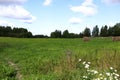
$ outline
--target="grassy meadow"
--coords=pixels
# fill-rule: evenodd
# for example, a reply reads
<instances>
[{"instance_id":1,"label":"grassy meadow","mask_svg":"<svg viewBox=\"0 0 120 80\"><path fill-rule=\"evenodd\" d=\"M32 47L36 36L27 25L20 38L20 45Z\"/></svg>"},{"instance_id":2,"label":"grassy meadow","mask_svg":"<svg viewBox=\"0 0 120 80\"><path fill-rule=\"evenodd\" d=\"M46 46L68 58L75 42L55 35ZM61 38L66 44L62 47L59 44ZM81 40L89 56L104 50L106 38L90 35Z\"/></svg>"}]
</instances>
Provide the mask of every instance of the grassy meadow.
<instances>
[{"instance_id":1,"label":"grassy meadow","mask_svg":"<svg viewBox=\"0 0 120 80\"><path fill-rule=\"evenodd\" d=\"M8 38L0 37L0 80L47 80L96 80L91 77L88 79L83 79L83 76L87 74L86 70L84 67L83 62L90 62L90 69L94 69L102 73L109 71L110 66L111 67L118 71L117 72L119 75L120 73L120 42L113 42L111 38L93 38L89 41L88 42L84 42L81 38L71 39L54 39L50 38L46 39L45 38L41 39L23 38L12 38L6 37ZM16 66L19 70L19 75L18 76L22 75L20 79L16 76L18 71L18 70L15 69ZM9 63L9 61L13 62L15 65L11 66ZM94 75L95 78L98 75ZM109 80L111 79L107 79L105 80ZM112 80L116 80L118 79L114 79ZM102 80L104 79L99 79ZM119 79L120 80L120 76Z\"/></svg>"}]
</instances>

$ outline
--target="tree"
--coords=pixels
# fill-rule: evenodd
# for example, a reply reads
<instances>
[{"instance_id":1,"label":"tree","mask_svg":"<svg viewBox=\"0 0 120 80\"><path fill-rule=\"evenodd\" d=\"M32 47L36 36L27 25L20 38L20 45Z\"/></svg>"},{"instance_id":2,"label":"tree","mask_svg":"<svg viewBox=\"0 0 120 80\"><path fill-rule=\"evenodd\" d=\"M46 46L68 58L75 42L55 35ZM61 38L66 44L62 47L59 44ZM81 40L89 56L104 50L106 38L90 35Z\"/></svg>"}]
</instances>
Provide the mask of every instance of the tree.
<instances>
[{"instance_id":1,"label":"tree","mask_svg":"<svg viewBox=\"0 0 120 80\"><path fill-rule=\"evenodd\" d=\"M97 25L93 28L92 35L94 37L98 37L99 35L99 29Z\"/></svg>"},{"instance_id":2,"label":"tree","mask_svg":"<svg viewBox=\"0 0 120 80\"><path fill-rule=\"evenodd\" d=\"M3 34L7 37L10 37L12 32L12 30L10 26L7 26L5 29L5 33Z\"/></svg>"},{"instance_id":3,"label":"tree","mask_svg":"<svg viewBox=\"0 0 120 80\"><path fill-rule=\"evenodd\" d=\"M106 25L102 27L100 32L100 36L105 37L109 36L108 35L108 29L107 25Z\"/></svg>"},{"instance_id":4,"label":"tree","mask_svg":"<svg viewBox=\"0 0 120 80\"><path fill-rule=\"evenodd\" d=\"M0 36L4 36L4 27L2 26L0 26Z\"/></svg>"},{"instance_id":5,"label":"tree","mask_svg":"<svg viewBox=\"0 0 120 80\"><path fill-rule=\"evenodd\" d=\"M65 38L69 38L69 31L67 30L66 29L63 33L62 37Z\"/></svg>"},{"instance_id":6,"label":"tree","mask_svg":"<svg viewBox=\"0 0 120 80\"><path fill-rule=\"evenodd\" d=\"M113 36L114 32L113 31L113 27L109 27L108 32L108 36Z\"/></svg>"},{"instance_id":7,"label":"tree","mask_svg":"<svg viewBox=\"0 0 120 80\"><path fill-rule=\"evenodd\" d=\"M118 24L114 25L113 30L113 36L120 36L120 23L116 23Z\"/></svg>"},{"instance_id":8,"label":"tree","mask_svg":"<svg viewBox=\"0 0 120 80\"><path fill-rule=\"evenodd\" d=\"M51 32L51 38L61 38L61 31L59 30L55 30L55 32Z\"/></svg>"},{"instance_id":9,"label":"tree","mask_svg":"<svg viewBox=\"0 0 120 80\"><path fill-rule=\"evenodd\" d=\"M79 36L79 38L83 38L83 33L80 33Z\"/></svg>"},{"instance_id":10,"label":"tree","mask_svg":"<svg viewBox=\"0 0 120 80\"><path fill-rule=\"evenodd\" d=\"M83 36L90 37L91 36L91 32L89 28L85 28L84 33L83 31Z\"/></svg>"}]
</instances>

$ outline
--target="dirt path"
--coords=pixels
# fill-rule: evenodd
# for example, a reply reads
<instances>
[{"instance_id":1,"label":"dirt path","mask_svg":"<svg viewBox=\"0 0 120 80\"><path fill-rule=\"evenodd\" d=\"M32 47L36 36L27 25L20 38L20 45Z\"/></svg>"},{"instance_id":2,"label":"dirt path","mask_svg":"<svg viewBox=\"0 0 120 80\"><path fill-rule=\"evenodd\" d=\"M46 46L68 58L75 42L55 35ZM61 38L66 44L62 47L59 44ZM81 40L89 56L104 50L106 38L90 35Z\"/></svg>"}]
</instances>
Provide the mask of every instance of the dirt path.
<instances>
[{"instance_id":1,"label":"dirt path","mask_svg":"<svg viewBox=\"0 0 120 80\"><path fill-rule=\"evenodd\" d=\"M9 65L13 67L17 72L16 77L18 80L22 80L22 75L20 73L18 66L14 63L12 61L8 61Z\"/></svg>"}]
</instances>

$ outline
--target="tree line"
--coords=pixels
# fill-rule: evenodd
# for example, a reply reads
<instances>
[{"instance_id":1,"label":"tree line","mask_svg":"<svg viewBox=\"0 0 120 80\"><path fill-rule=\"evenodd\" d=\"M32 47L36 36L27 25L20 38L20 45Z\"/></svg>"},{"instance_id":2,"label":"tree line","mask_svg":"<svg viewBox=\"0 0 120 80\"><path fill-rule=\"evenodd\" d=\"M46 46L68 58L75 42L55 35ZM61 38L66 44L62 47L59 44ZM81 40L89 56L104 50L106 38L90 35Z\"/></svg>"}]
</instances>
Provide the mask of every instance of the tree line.
<instances>
[{"instance_id":1,"label":"tree line","mask_svg":"<svg viewBox=\"0 0 120 80\"><path fill-rule=\"evenodd\" d=\"M16 28L18 27L11 28L11 26L0 26L0 37L10 37L23 38L48 38L48 36L46 35L33 35L32 32L31 32L24 28Z\"/></svg>"},{"instance_id":2,"label":"tree line","mask_svg":"<svg viewBox=\"0 0 120 80\"><path fill-rule=\"evenodd\" d=\"M82 33L81 31L79 34L72 33L68 33L70 32L67 30L63 31L63 33L59 30L55 30L53 33L52 31L50 37L53 38L83 38L84 36L89 37L105 37L116 36L120 36L120 23L115 24L113 27L109 27L106 25L101 27L101 28L100 30L97 24L95 27L94 26L92 32L89 27L88 29L87 26Z\"/></svg>"},{"instance_id":3,"label":"tree line","mask_svg":"<svg viewBox=\"0 0 120 80\"><path fill-rule=\"evenodd\" d=\"M71 33L67 30L64 30L62 33L60 30L56 30L53 32L51 32L50 37L51 38L83 38L84 36L89 37L103 37L116 36L120 36L120 23L115 24L114 26L110 27L106 25L101 27L101 28L100 30L97 24L95 27L94 26L92 32L89 27L88 29L87 26L82 33L81 31L79 34ZM31 32L24 28L15 28L17 27L12 28L9 26L0 26L0 37L10 37L25 38L50 38L46 35L33 35L32 32Z\"/></svg>"},{"instance_id":4,"label":"tree line","mask_svg":"<svg viewBox=\"0 0 120 80\"><path fill-rule=\"evenodd\" d=\"M3 37L11 37L24 38L28 38L32 37L32 33L27 30L28 29L20 28L16 28L14 27L13 29L9 26L4 27L6 26L0 26L0 36Z\"/></svg>"}]
</instances>

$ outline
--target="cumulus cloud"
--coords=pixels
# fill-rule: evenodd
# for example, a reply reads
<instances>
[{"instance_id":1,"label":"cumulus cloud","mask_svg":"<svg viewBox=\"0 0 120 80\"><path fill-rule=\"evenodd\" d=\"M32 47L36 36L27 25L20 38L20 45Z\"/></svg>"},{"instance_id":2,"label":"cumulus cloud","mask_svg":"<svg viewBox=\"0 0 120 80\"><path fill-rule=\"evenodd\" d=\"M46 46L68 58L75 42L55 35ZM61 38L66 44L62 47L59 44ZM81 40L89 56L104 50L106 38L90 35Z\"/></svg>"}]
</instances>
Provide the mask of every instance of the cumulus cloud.
<instances>
[{"instance_id":1,"label":"cumulus cloud","mask_svg":"<svg viewBox=\"0 0 120 80\"><path fill-rule=\"evenodd\" d=\"M52 0L45 0L43 4L45 6L49 6L52 2Z\"/></svg>"},{"instance_id":2,"label":"cumulus cloud","mask_svg":"<svg viewBox=\"0 0 120 80\"><path fill-rule=\"evenodd\" d=\"M118 3L120 3L120 0L102 0L102 2L104 2L106 4Z\"/></svg>"},{"instance_id":3,"label":"cumulus cloud","mask_svg":"<svg viewBox=\"0 0 120 80\"><path fill-rule=\"evenodd\" d=\"M0 0L0 5L1 3L0 8L1 12L0 10L0 16L10 18L17 19L24 22L29 23L31 23L37 18L33 16L30 12L23 8L21 4L25 2L27 0Z\"/></svg>"},{"instance_id":4,"label":"cumulus cloud","mask_svg":"<svg viewBox=\"0 0 120 80\"><path fill-rule=\"evenodd\" d=\"M82 22L82 19L75 17L73 17L68 21L72 24L78 24Z\"/></svg>"},{"instance_id":5,"label":"cumulus cloud","mask_svg":"<svg viewBox=\"0 0 120 80\"><path fill-rule=\"evenodd\" d=\"M0 0L0 5L12 5L10 4L17 5L15 4L19 5L23 4L26 0Z\"/></svg>"},{"instance_id":6,"label":"cumulus cloud","mask_svg":"<svg viewBox=\"0 0 120 80\"><path fill-rule=\"evenodd\" d=\"M92 16L96 14L97 13L97 9L95 4L93 4L93 0L86 0L79 6L71 6L70 9L75 12L79 12L84 14L86 16Z\"/></svg>"},{"instance_id":7,"label":"cumulus cloud","mask_svg":"<svg viewBox=\"0 0 120 80\"><path fill-rule=\"evenodd\" d=\"M35 17L33 16L26 10L21 6L0 6L0 11L1 9L0 13L0 16L3 16L4 17L17 19L25 21L31 21L31 23L34 19L35 21Z\"/></svg>"}]
</instances>

